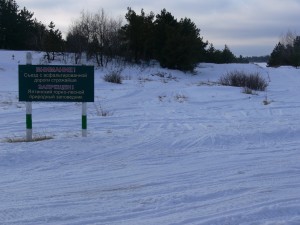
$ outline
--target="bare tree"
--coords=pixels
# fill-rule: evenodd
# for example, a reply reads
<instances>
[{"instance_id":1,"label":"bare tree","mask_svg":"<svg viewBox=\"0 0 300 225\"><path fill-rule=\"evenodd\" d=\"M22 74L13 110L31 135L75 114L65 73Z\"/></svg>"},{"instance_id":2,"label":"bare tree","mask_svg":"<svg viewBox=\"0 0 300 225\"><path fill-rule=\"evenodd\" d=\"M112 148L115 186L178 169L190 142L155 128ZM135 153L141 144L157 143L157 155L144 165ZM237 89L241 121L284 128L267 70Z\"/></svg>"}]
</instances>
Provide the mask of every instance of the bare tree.
<instances>
[{"instance_id":1,"label":"bare tree","mask_svg":"<svg viewBox=\"0 0 300 225\"><path fill-rule=\"evenodd\" d=\"M74 45L78 46L80 44L76 43L79 42L85 47L80 49L77 51L79 55L84 49L87 50L89 57L94 57L96 61L99 66L105 66L118 52L120 44L119 32L122 25L122 20L118 19L109 18L103 9L100 9L97 13L93 14L89 12L82 11L80 19L74 23L69 32L71 42L71 37L75 37Z\"/></svg>"},{"instance_id":2,"label":"bare tree","mask_svg":"<svg viewBox=\"0 0 300 225\"><path fill-rule=\"evenodd\" d=\"M80 58L81 60L82 53L87 51L88 41L87 37L83 35L79 25L77 23L76 25L74 24L72 28L70 30L67 36L67 49L72 52L74 53L75 64L81 63L80 62Z\"/></svg>"},{"instance_id":3,"label":"bare tree","mask_svg":"<svg viewBox=\"0 0 300 225\"><path fill-rule=\"evenodd\" d=\"M290 46L292 47L295 39L297 36L297 34L296 33L289 30L288 30L286 34L282 34L280 38L280 43L284 45L285 47Z\"/></svg>"}]
</instances>

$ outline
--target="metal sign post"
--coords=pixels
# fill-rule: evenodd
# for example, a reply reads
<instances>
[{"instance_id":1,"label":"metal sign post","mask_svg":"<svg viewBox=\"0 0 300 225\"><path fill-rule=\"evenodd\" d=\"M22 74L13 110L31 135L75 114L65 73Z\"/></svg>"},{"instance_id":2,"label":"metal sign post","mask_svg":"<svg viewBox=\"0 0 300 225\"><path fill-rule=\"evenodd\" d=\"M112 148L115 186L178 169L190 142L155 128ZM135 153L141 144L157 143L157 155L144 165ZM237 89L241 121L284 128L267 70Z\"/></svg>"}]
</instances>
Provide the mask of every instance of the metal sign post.
<instances>
[{"instance_id":1,"label":"metal sign post","mask_svg":"<svg viewBox=\"0 0 300 225\"><path fill-rule=\"evenodd\" d=\"M87 137L87 102L83 102L82 105L82 137Z\"/></svg>"},{"instance_id":2,"label":"metal sign post","mask_svg":"<svg viewBox=\"0 0 300 225\"><path fill-rule=\"evenodd\" d=\"M32 102L26 101L26 133L26 141L32 141ZM26 63L27 65L31 65L32 63L32 55L29 51L26 55Z\"/></svg>"},{"instance_id":3,"label":"metal sign post","mask_svg":"<svg viewBox=\"0 0 300 225\"><path fill-rule=\"evenodd\" d=\"M82 102L82 137L87 137L87 102ZM86 53L82 53L81 63L82 65L86 65L86 61L88 60L86 60L87 56Z\"/></svg>"}]
</instances>

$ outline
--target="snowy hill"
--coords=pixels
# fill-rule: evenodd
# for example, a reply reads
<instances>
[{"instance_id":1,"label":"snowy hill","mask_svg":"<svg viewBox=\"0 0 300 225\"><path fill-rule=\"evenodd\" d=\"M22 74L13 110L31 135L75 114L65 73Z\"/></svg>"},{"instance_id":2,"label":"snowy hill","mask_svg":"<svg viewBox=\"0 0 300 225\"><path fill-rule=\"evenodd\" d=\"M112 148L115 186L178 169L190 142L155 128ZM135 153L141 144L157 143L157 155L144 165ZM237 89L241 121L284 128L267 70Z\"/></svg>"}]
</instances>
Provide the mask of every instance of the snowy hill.
<instances>
[{"instance_id":1,"label":"snowy hill","mask_svg":"<svg viewBox=\"0 0 300 225\"><path fill-rule=\"evenodd\" d=\"M7 142L25 136L25 103L18 101L18 64L25 64L25 52L0 51L0 225L25 224L109 224L148 225L159 224L218 224L223 225L270 224L300 224L300 92L300 70L291 67L269 68L254 64L231 64L225 65L199 64L195 75L163 69L156 66L142 68L133 66L124 68L122 74L125 78L122 84L107 83L103 79L107 69L95 69L95 103L88 103L88 138L81 138L81 103L33 103L33 134L39 136L51 136L51 140L27 143L21 142ZM240 69L246 72L258 72L270 82L267 91L251 95L243 94L240 88L219 86L215 83L224 73ZM34 53L34 63L39 64L43 55L39 53ZM268 106L262 103L268 99Z\"/></svg>"}]
</instances>

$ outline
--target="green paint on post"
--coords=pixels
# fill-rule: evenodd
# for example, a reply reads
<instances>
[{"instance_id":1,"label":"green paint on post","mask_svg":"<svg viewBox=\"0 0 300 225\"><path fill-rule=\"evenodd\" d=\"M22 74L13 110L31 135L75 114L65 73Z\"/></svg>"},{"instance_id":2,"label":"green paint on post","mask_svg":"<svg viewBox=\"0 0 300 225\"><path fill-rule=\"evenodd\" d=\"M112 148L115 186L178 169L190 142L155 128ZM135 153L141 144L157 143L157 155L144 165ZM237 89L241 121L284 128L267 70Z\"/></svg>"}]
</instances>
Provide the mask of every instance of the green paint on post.
<instances>
[{"instance_id":1,"label":"green paint on post","mask_svg":"<svg viewBox=\"0 0 300 225\"><path fill-rule=\"evenodd\" d=\"M87 116L86 115L82 115L82 129L85 130L87 129Z\"/></svg>"},{"instance_id":2,"label":"green paint on post","mask_svg":"<svg viewBox=\"0 0 300 225\"><path fill-rule=\"evenodd\" d=\"M32 114L26 114L26 128L28 129L32 129Z\"/></svg>"}]
</instances>

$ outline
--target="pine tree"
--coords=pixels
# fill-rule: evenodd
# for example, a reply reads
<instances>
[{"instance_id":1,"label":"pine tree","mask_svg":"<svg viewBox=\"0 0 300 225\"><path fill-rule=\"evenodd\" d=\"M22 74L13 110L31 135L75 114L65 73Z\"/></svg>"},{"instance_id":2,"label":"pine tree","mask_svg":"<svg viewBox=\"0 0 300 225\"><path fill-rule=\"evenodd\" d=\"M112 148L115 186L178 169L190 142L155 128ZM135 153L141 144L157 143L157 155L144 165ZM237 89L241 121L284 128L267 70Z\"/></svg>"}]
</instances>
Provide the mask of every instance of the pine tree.
<instances>
[{"instance_id":1,"label":"pine tree","mask_svg":"<svg viewBox=\"0 0 300 225\"><path fill-rule=\"evenodd\" d=\"M154 15L151 11L149 15L146 15L143 9L141 10L141 14L139 15L136 14L135 11L128 7L128 11L125 17L128 23L127 25L123 26L122 31L124 38L127 42L127 48L129 52L129 58L133 58L134 62L138 62L141 60L150 60L153 56L153 23Z\"/></svg>"},{"instance_id":2,"label":"pine tree","mask_svg":"<svg viewBox=\"0 0 300 225\"><path fill-rule=\"evenodd\" d=\"M227 45L226 44L222 52L222 63L232 63L236 61L236 58L233 53L232 53Z\"/></svg>"},{"instance_id":3,"label":"pine tree","mask_svg":"<svg viewBox=\"0 0 300 225\"><path fill-rule=\"evenodd\" d=\"M293 44L293 51L291 61L293 66L298 67L300 66L300 36L298 36L294 39Z\"/></svg>"},{"instance_id":4,"label":"pine tree","mask_svg":"<svg viewBox=\"0 0 300 225\"><path fill-rule=\"evenodd\" d=\"M186 18L182 19L178 22L172 15L172 14L163 9L160 14L156 16L155 25L155 55L161 66L173 69L176 69L184 71L192 71L196 65L203 57L205 53L205 48L207 44L203 42L202 38L200 36L200 30L196 26L190 19Z\"/></svg>"},{"instance_id":5,"label":"pine tree","mask_svg":"<svg viewBox=\"0 0 300 225\"><path fill-rule=\"evenodd\" d=\"M1 48L10 49L17 49L16 44L17 43L18 43L20 38L20 34L18 32L18 17L19 7L16 2L15 0L1 0L0 7L0 29L1 33L0 38L0 46Z\"/></svg>"},{"instance_id":6,"label":"pine tree","mask_svg":"<svg viewBox=\"0 0 300 225\"><path fill-rule=\"evenodd\" d=\"M53 21L51 21L48 27L49 27L49 29L46 36L45 45L46 54L48 61L54 60L55 58L55 53L64 51L63 47L64 41L63 41L61 32L57 29L55 31L55 25Z\"/></svg>"},{"instance_id":7,"label":"pine tree","mask_svg":"<svg viewBox=\"0 0 300 225\"><path fill-rule=\"evenodd\" d=\"M272 67L276 67L284 64L285 53L286 49L284 45L279 42L275 47L272 52L270 56L269 63L268 61L268 66Z\"/></svg>"},{"instance_id":8,"label":"pine tree","mask_svg":"<svg viewBox=\"0 0 300 225\"><path fill-rule=\"evenodd\" d=\"M33 49L37 46L35 46L34 36L35 36L33 13L29 12L25 7L18 13L18 24L17 22L18 30L19 35L20 33L20 37L17 48L18 47L20 49L25 49L23 50Z\"/></svg>"},{"instance_id":9,"label":"pine tree","mask_svg":"<svg viewBox=\"0 0 300 225\"><path fill-rule=\"evenodd\" d=\"M169 39L172 39L173 33L174 35L178 25L177 21L172 14L165 9L163 9L160 14L157 14L154 23L154 54L155 58L159 61L161 65L166 67L166 57L167 49L164 48L172 48L171 43L168 43Z\"/></svg>"},{"instance_id":10,"label":"pine tree","mask_svg":"<svg viewBox=\"0 0 300 225\"><path fill-rule=\"evenodd\" d=\"M34 50L43 50L43 44L44 36L46 28L41 22L37 22L33 17L34 14L25 8L25 7L19 11L19 7L15 0L0 0L0 48L6 49L21 50L25 50L29 49Z\"/></svg>"}]
</instances>

